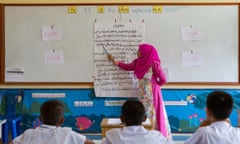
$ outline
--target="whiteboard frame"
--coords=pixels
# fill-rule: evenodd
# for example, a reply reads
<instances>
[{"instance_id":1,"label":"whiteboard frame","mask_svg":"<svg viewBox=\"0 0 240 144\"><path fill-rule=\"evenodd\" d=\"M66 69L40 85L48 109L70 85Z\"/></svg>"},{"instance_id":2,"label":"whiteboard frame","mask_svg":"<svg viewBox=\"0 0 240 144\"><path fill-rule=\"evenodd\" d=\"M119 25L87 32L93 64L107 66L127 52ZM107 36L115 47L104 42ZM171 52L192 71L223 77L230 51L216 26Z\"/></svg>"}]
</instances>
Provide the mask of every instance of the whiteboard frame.
<instances>
[{"instance_id":1,"label":"whiteboard frame","mask_svg":"<svg viewBox=\"0 0 240 144\"><path fill-rule=\"evenodd\" d=\"M44 82L37 82L39 81L33 82L6 82L5 79L5 48L4 50L5 44L5 40L4 36L5 29L4 25L5 25L4 19L5 15L4 16L5 11L4 10L6 6L54 6L68 6L73 4L40 4L42 5L36 4L4 4L6 5L1 5L1 9L2 13L1 18L3 21L0 26L1 26L2 36L1 42L2 48L0 51L1 57L1 65L0 70L1 75L0 80L1 84L16 85L35 85L39 84L56 85L82 85L92 85L92 82ZM239 14L239 3L185 3L181 4L177 3L153 3L155 4L150 3L132 4L130 2L129 6L134 5L160 5L164 6L167 5L171 5L177 6L181 5L186 6L200 6L198 5L204 6L229 5L238 6L238 16ZM171 82L167 84L169 85L180 85L184 84L189 85L238 85L240 80L239 79L239 66L238 68L238 81L236 82L183 82L185 81L179 82ZM75 6L79 6L94 5L92 6L101 5L111 5L115 6L122 5L127 5L125 4L103 4L99 3L101 4L74 4L74 5ZM238 27L238 64L240 60L239 56L240 52L239 51L239 26ZM238 21L238 26L239 24L239 19Z\"/></svg>"}]
</instances>

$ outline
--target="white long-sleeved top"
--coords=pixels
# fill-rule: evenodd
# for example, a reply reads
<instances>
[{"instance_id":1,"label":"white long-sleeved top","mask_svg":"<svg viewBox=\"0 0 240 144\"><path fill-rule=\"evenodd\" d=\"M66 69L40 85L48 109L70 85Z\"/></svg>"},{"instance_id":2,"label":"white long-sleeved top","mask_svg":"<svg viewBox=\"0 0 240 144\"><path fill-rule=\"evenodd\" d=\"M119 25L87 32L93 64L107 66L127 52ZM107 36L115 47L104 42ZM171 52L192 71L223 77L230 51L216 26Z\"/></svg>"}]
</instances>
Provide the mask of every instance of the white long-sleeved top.
<instances>
[{"instance_id":1,"label":"white long-sleeved top","mask_svg":"<svg viewBox=\"0 0 240 144\"><path fill-rule=\"evenodd\" d=\"M45 125L44 124L34 129L29 129L24 132L24 133L17 137L13 140L13 144L84 144L85 140L86 140L86 136L84 136L76 132L72 131L72 129L71 128L63 127L59 127L47 125Z\"/></svg>"},{"instance_id":2,"label":"white long-sleeved top","mask_svg":"<svg viewBox=\"0 0 240 144\"><path fill-rule=\"evenodd\" d=\"M194 134L189 138L185 141L185 144L240 144L240 128L237 128L233 127L228 123L224 121L220 121L222 122L215 122L208 126L198 128Z\"/></svg>"},{"instance_id":3,"label":"white long-sleeved top","mask_svg":"<svg viewBox=\"0 0 240 144\"><path fill-rule=\"evenodd\" d=\"M173 140L169 140L165 137L158 131L154 130L148 130L146 129L142 126L127 126L125 127L112 129L106 132L106 136L104 140L103 139L103 144L173 144Z\"/></svg>"}]
</instances>

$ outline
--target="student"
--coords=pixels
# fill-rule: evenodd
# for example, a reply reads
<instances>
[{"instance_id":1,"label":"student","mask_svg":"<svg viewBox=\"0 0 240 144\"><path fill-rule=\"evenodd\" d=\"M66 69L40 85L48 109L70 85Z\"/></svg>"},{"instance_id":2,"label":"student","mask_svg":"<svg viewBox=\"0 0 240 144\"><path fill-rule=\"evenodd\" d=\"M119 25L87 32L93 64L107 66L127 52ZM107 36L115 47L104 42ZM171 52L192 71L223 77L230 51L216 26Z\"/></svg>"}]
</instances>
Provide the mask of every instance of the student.
<instances>
[{"instance_id":1,"label":"student","mask_svg":"<svg viewBox=\"0 0 240 144\"><path fill-rule=\"evenodd\" d=\"M145 129L142 125L142 122L146 120L145 110L144 106L140 101L136 100L128 100L123 104L121 112L121 117L120 117L122 122L125 126L122 128L118 128L112 129L106 132L106 136L104 140L103 139L103 144L168 144L173 143L173 142L162 135L159 131L155 130L149 130Z\"/></svg>"},{"instance_id":2,"label":"student","mask_svg":"<svg viewBox=\"0 0 240 144\"><path fill-rule=\"evenodd\" d=\"M233 100L230 94L227 93L223 91L213 91L207 96L206 120L202 122L202 123L195 133L184 143L187 144L240 144L240 129L232 127L228 119L228 118L232 111L233 107Z\"/></svg>"},{"instance_id":3,"label":"student","mask_svg":"<svg viewBox=\"0 0 240 144\"><path fill-rule=\"evenodd\" d=\"M166 78L164 73L161 67L161 63L157 50L151 45L146 43L138 45L139 48L137 53L138 57L130 63L126 64L122 62L115 60L113 56L112 55L108 55L108 59L112 61L113 63L119 67L124 70L130 71L134 71L135 78L136 77L139 81L139 87L140 93L139 100L144 104L147 114L149 118L154 120L156 125L155 127L166 137L170 137L170 128L163 100L160 86L164 85L166 82Z\"/></svg>"},{"instance_id":4,"label":"student","mask_svg":"<svg viewBox=\"0 0 240 144\"><path fill-rule=\"evenodd\" d=\"M48 100L41 105L40 110L40 115L39 117L43 124L41 126L34 129L29 129L24 132L24 133L17 137L11 142L14 144L93 144L93 142L82 135L76 132L72 131L72 129L70 128L65 128L61 127L64 121L64 106L62 102L58 100Z\"/></svg>"}]
</instances>

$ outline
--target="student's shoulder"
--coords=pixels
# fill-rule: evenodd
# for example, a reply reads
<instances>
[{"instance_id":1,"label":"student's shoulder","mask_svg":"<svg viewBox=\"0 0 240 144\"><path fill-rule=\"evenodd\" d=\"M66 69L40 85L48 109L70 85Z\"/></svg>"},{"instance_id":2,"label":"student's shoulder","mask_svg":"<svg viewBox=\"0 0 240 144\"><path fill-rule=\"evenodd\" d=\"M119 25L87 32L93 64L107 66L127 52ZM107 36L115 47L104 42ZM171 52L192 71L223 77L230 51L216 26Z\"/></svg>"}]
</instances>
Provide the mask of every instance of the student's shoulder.
<instances>
[{"instance_id":1,"label":"student's shoulder","mask_svg":"<svg viewBox=\"0 0 240 144\"><path fill-rule=\"evenodd\" d=\"M106 133L106 135L110 135L118 133L120 133L121 129L122 128L115 128L108 130Z\"/></svg>"},{"instance_id":2,"label":"student's shoulder","mask_svg":"<svg viewBox=\"0 0 240 144\"><path fill-rule=\"evenodd\" d=\"M212 131L212 128L209 126L202 126L204 127L200 127L194 132L197 133L207 133Z\"/></svg>"},{"instance_id":3,"label":"student's shoulder","mask_svg":"<svg viewBox=\"0 0 240 144\"><path fill-rule=\"evenodd\" d=\"M174 144L174 143L171 138L167 139L169 138L164 137L162 133L160 131L154 130L149 130L148 132L148 136L146 137L151 138L151 141L159 141L156 143L167 144Z\"/></svg>"},{"instance_id":4,"label":"student's shoulder","mask_svg":"<svg viewBox=\"0 0 240 144\"><path fill-rule=\"evenodd\" d=\"M30 129L27 129L22 133L20 135L13 139L12 143L14 144L20 142L18 141L22 141L21 138L24 137L26 139L30 138L31 140L31 138L36 136L37 133L38 135L38 133L36 129L28 128Z\"/></svg>"},{"instance_id":5,"label":"student's shoulder","mask_svg":"<svg viewBox=\"0 0 240 144\"><path fill-rule=\"evenodd\" d=\"M30 134L35 132L38 131L38 128L33 129L35 128L28 128L30 129L26 129L23 134L29 134L30 132Z\"/></svg>"},{"instance_id":6,"label":"student's shoulder","mask_svg":"<svg viewBox=\"0 0 240 144\"><path fill-rule=\"evenodd\" d=\"M76 135L79 136L84 136L82 134L77 132L71 129L73 128L70 127L61 127L59 131L61 131L61 132L66 134L70 134L74 136Z\"/></svg>"},{"instance_id":7,"label":"student's shoulder","mask_svg":"<svg viewBox=\"0 0 240 144\"><path fill-rule=\"evenodd\" d=\"M148 130L148 135L159 137L163 137L162 133L160 131L156 130Z\"/></svg>"},{"instance_id":8,"label":"student's shoulder","mask_svg":"<svg viewBox=\"0 0 240 144\"><path fill-rule=\"evenodd\" d=\"M80 133L77 132L71 129L73 128L69 127L59 127L58 129L58 133L59 131L60 133L68 135L69 134L73 137L82 137L80 138L86 137Z\"/></svg>"},{"instance_id":9,"label":"student's shoulder","mask_svg":"<svg viewBox=\"0 0 240 144\"><path fill-rule=\"evenodd\" d=\"M240 127L233 127L234 131L236 131L240 136Z\"/></svg>"},{"instance_id":10,"label":"student's shoulder","mask_svg":"<svg viewBox=\"0 0 240 144\"><path fill-rule=\"evenodd\" d=\"M233 135L237 138L234 140L238 141L235 143L240 143L240 127L234 127L234 129L233 127L234 131L232 135Z\"/></svg>"},{"instance_id":11,"label":"student's shoulder","mask_svg":"<svg viewBox=\"0 0 240 144\"><path fill-rule=\"evenodd\" d=\"M191 137L193 138L191 139L197 139L203 137L213 137L211 136L216 135L216 131L218 131L218 130L209 126L203 126L205 127L200 127L195 131Z\"/></svg>"},{"instance_id":12,"label":"student's shoulder","mask_svg":"<svg viewBox=\"0 0 240 144\"><path fill-rule=\"evenodd\" d=\"M157 130L151 129L153 130L149 130L145 129L150 133L151 133L161 134L161 132Z\"/></svg>"},{"instance_id":13,"label":"student's shoulder","mask_svg":"<svg viewBox=\"0 0 240 144\"><path fill-rule=\"evenodd\" d=\"M83 142L87 140L87 137L84 135L73 130L72 129L71 127L63 127L59 128L61 129L60 133L65 134L72 138L73 139L77 140L75 141L79 141Z\"/></svg>"},{"instance_id":14,"label":"student's shoulder","mask_svg":"<svg viewBox=\"0 0 240 144\"><path fill-rule=\"evenodd\" d=\"M73 131L71 127L61 127L62 130L68 132L69 132Z\"/></svg>"}]
</instances>

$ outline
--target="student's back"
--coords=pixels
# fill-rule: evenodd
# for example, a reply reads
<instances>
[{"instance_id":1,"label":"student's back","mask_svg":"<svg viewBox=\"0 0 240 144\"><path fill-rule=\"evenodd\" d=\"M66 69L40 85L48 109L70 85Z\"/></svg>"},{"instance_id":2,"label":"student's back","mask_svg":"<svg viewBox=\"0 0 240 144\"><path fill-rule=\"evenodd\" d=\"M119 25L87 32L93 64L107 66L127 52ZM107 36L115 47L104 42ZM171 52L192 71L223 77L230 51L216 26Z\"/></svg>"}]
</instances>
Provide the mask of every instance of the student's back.
<instances>
[{"instance_id":1,"label":"student's back","mask_svg":"<svg viewBox=\"0 0 240 144\"><path fill-rule=\"evenodd\" d=\"M154 130L150 130L150 131L146 129L142 126L128 126L121 129L113 129L107 132L106 135L107 138L106 139L105 144L167 144L172 142L168 142L168 140L158 131Z\"/></svg>"},{"instance_id":2,"label":"student's back","mask_svg":"<svg viewBox=\"0 0 240 144\"><path fill-rule=\"evenodd\" d=\"M123 105L121 115L121 121L126 125L122 128L120 128L112 129L106 132L106 137L103 141L104 144L168 144L173 143L172 140L169 140L165 137L159 131L153 130L149 130L145 129L142 125L142 122L146 120L145 109L143 105L140 101L136 100L127 100Z\"/></svg>"},{"instance_id":3,"label":"student's back","mask_svg":"<svg viewBox=\"0 0 240 144\"><path fill-rule=\"evenodd\" d=\"M15 139L14 139L13 143L16 144L84 144L86 137L75 132L73 132L71 128L58 127L54 126L47 125L43 125L34 129L30 129L26 130L23 134Z\"/></svg>"},{"instance_id":4,"label":"student's back","mask_svg":"<svg viewBox=\"0 0 240 144\"><path fill-rule=\"evenodd\" d=\"M227 93L223 91L213 91L208 95L207 99L207 103L206 113L207 119L201 123L200 127L194 133L185 143L186 144L240 144L240 129L238 128L232 127L228 118L232 111L233 107L233 100L230 94Z\"/></svg>"},{"instance_id":5,"label":"student's back","mask_svg":"<svg viewBox=\"0 0 240 144\"><path fill-rule=\"evenodd\" d=\"M195 132L189 140L184 143L186 144L240 144L240 129L238 128L233 127L227 122L215 122L208 126L202 127L201 127Z\"/></svg>"},{"instance_id":6,"label":"student's back","mask_svg":"<svg viewBox=\"0 0 240 144\"><path fill-rule=\"evenodd\" d=\"M61 127L64 121L64 106L62 102L58 100L48 100L41 105L40 110L40 115L39 117L43 124L41 126L34 129L29 129L24 132L24 133L14 139L11 143L16 144L92 144L94 143L90 140L85 137L87 136L85 136L71 130L73 129L69 128L65 128Z\"/></svg>"}]
</instances>

